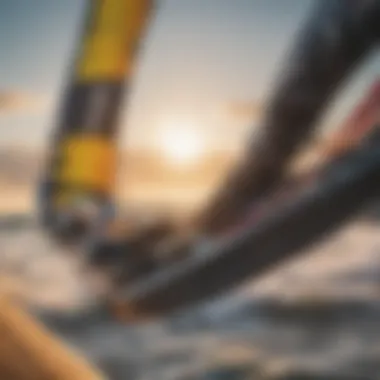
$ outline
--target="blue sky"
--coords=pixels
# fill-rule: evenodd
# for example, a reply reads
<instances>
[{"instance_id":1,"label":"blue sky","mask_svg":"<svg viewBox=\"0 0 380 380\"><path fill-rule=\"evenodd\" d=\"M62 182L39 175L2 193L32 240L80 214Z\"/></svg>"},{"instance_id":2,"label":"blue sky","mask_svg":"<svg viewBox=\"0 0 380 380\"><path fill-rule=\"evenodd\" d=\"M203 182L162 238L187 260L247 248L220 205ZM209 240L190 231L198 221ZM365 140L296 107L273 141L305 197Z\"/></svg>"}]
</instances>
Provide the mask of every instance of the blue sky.
<instances>
[{"instance_id":1,"label":"blue sky","mask_svg":"<svg viewBox=\"0 0 380 380\"><path fill-rule=\"evenodd\" d=\"M122 119L123 133L123 143L147 148L154 143L156 131L165 123L188 123L200 129L209 143L218 147L229 148L240 145L248 126L256 124L233 114L230 109L234 104L262 104L279 67L280 62L301 22L312 4L313 0L160 0L157 14L151 25L140 60L138 74L133 83L133 91L124 110ZM67 69L86 5L86 0L2 0L0 6L0 45L2 52L0 71L0 92L14 92L38 100L34 106L21 106L11 112L0 112L0 145L18 144L39 145L44 144L50 130L53 126L56 112L67 76ZM367 88L377 74L380 60L378 54L365 64L362 69L349 84L341 99L325 121L326 125L336 125Z\"/></svg>"}]
</instances>

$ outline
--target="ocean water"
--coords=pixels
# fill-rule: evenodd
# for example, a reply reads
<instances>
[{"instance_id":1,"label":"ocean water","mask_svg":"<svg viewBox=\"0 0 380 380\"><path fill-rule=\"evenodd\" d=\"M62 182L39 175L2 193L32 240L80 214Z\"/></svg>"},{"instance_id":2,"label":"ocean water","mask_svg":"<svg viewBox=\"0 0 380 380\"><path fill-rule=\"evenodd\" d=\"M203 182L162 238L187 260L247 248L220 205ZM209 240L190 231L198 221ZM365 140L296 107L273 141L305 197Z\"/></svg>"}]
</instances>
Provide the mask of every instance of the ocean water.
<instances>
[{"instance_id":1,"label":"ocean water","mask_svg":"<svg viewBox=\"0 0 380 380\"><path fill-rule=\"evenodd\" d=\"M83 265L74 252L63 252L36 229L28 226L0 232L0 286L3 292L7 292L24 301L43 322L76 350L100 368L109 379L155 379L175 380L206 379L231 380L240 379L380 379L380 243L379 224L372 221L362 220L351 224L331 238L310 250L306 256L281 266L257 280L249 282L222 298L180 314L168 316L148 324L133 325L123 324L112 318L98 303L101 287L95 288L83 273Z\"/></svg>"}]
</instances>

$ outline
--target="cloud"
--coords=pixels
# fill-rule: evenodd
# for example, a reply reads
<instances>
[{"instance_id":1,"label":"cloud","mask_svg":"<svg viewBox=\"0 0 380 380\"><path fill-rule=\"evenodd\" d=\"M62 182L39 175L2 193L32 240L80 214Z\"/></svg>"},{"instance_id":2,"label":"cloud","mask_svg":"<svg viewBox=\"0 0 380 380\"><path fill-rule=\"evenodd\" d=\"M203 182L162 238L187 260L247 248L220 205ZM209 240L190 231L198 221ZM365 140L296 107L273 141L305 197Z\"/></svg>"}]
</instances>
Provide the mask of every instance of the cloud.
<instances>
[{"instance_id":1,"label":"cloud","mask_svg":"<svg viewBox=\"0 0 380 380\"><path fill-rule=\"evenodd\" d=\"M262 113L263 109L262 105L260 103L251 101L241 102L232 102L228 104L226 110L227 114L234 118L241 119L256 119L260 117Z\"/></svg>"},{"instance_id":2,"label":"cloud","mask_svg":"<svg viewBox=\"0 0 380 380\"><path fill-rule=\"evenodd\" d=\"M0 115L8 114L27 113L32 113L39 112L44 109L47 104L46 97L36 94L29 93L21 91L11 90L0 90Z\"/></svg>"}]
</instances>

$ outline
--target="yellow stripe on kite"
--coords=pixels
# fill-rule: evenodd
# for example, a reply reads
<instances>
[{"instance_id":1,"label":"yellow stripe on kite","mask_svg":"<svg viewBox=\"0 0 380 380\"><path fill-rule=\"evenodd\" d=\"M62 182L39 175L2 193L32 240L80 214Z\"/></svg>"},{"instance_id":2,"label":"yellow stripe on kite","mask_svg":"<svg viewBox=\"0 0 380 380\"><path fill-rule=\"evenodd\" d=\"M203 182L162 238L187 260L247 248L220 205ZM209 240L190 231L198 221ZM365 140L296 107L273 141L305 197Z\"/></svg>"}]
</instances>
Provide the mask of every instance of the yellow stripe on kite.
<instances>
[{"instance_id":1,"label":"yellow stripe on kite","mask_svg":"<svg viewBox=\"0 0 380 380\"><path fill-rule=\"evenodd\" d=\"M77 76L80 81L105 80L115 80L122 79L130 73L132 66L137 46L143 32L143 28L149 12L151 4L151 0L97 0L94 6L93 18L90 22L89 28L86 32L84 39L83 51L81 52L77 66Z\"/></svg>"},{"instance_id":2,"label":"yellow stripe on kite","mask_svg":"<svg viewBox=\"0 0 380 380\"><path fill-rule=\"evenodd\" d=\"M89 136L81 135L79 136L73 136L64 141L62 147L62 158L61 165L58 170L57 177L58 182L73 187L85 188L91 190L109 193L113 186L115 178L117 162L117 152L113 142L101 136Z\"/></svg>"}]
</instances>

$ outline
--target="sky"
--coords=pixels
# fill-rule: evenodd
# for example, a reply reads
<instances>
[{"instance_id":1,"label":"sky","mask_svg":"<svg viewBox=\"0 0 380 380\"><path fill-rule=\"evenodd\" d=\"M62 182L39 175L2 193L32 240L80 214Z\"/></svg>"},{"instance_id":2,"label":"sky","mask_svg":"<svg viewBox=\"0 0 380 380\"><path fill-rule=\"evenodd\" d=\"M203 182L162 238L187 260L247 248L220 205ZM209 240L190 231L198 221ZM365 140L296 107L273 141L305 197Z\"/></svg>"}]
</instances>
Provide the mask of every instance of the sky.
<instances>
[{"instance_id":1,"label":"sky","mask_svg":"<svg viewBox=\"0 0 380 380\"><path fill-rule=\"evenodd\" d=\"M245 134L257 124L260 108L281 65L281 61L301 23L313 2L312 0L159 0L159 5L150 25L139 60L137 75L129 86L130 94L126 100L121 118L122 134L122 145L149 149L157 143L157 134L164 125L186 125L199 130L210 149L233 149L243 144ZM17 145L44 147L54 125L64 86L68 77L68 69L87 3L83 0L0 0L0 46L2 53L0 68L0 96L10 96L8 107L0 110L0 146ZM368 87L378 73L379 55L369 60L349 84L337 105L326 117L325 125L337 125Z\"/></svg>"}]
</instances>

